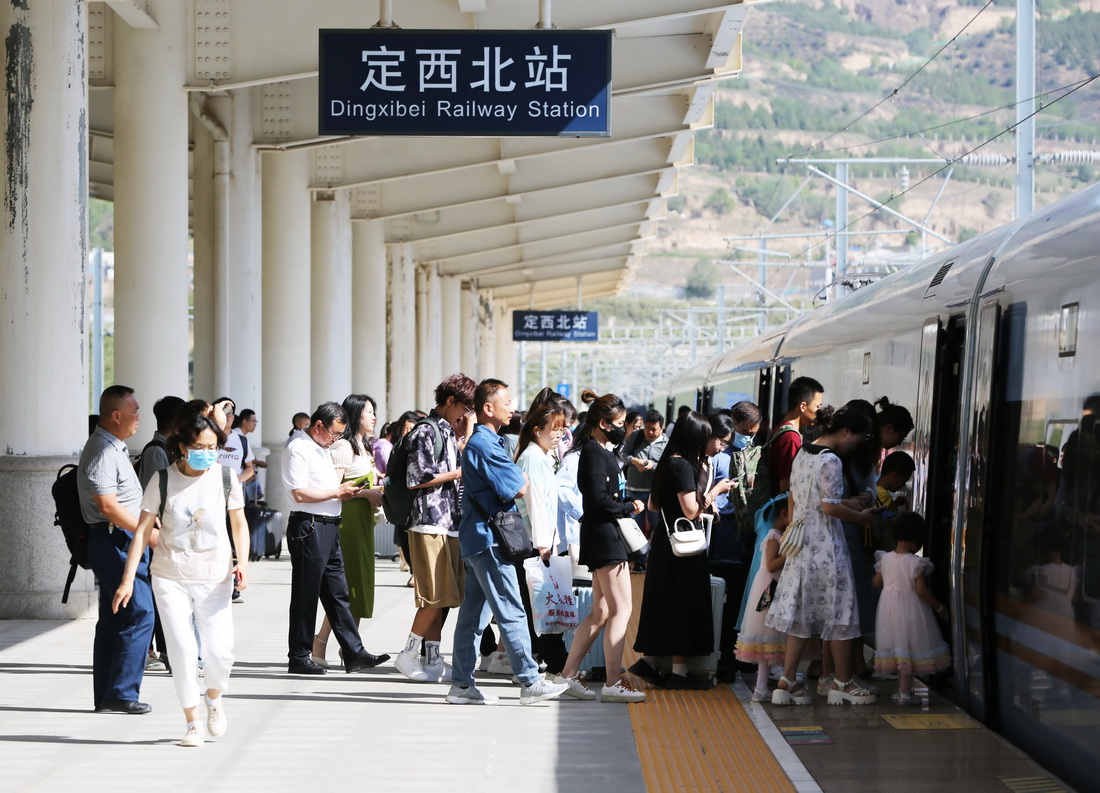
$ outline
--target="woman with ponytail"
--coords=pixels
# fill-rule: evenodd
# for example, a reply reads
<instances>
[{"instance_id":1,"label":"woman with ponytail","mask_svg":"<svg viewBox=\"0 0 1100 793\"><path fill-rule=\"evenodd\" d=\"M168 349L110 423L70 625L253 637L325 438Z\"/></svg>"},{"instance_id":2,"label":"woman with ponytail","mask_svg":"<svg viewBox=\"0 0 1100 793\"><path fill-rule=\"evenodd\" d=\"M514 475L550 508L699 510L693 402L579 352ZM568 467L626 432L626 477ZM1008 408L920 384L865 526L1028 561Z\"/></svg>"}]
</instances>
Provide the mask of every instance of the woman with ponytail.
<instances>
[{"instance_id":1,"label":"woman with ponytail","mask_svg":"<svg viewBox=\"0 0 1100 793\"><path fill-rule=\"evenodd\" d=\"M593 572L593 602L591 611L574 632L573 643L564 669L555 682L568 684L567 694L579 699L594 699L595 695L579 677L580 663L602 629L608 680L601 694L601 702L639 702L645 700L645 694L636 690L620 674L626 630L633 607L626 549L619 537L617 519L640 513L644 508L642 501L624 501L625 481L614 449L622 444L625 433L626 408L621 399L613 393L598 397L592 390L585 390L580 397L589 406L585 422L575 435L573 448L580 450L577 480L583 503L583 516L580 522L580 562Z\"/></svg>"}]
</instances>

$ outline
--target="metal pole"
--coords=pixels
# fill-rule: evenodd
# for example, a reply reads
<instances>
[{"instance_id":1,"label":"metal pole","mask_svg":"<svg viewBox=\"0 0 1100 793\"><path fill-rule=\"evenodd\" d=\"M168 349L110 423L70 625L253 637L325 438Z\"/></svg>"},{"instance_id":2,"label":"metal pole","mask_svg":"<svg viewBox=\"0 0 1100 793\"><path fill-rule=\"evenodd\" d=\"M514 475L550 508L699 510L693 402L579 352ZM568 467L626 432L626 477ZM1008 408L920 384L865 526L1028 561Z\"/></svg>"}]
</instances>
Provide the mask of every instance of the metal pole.
<instances>
[{"instance_id":1,"label":"metal pole","mask_svg":"<svg viewBox=\"0 0 1100 793\"><path fill-rule=\"evenodd\" d=\"M520 365L519 400L519 407L529 404L526 399L527 385L527 364L526 341L520 341L519 346Z\"/></svg>"},{"instance_id":2,"label":"metal pole","mask_svg":"<svg viewBox=\"0 0 1100 793\"><path fill-rule=\"evenodd\" d=\"M1035 0L1017 0L1017 20L1016 111L1017 125L1015 129L1016 145L1016 218L1021 218L1033 211L1035 150L1035 124L1032 115L1035 111Z\"/></svg>"},{"instance_id":3,"label":"metal pole","mask_svg":"<svg viewBox=\"0 0 1100 793\"><path fill-rule=\"evenodd\" d=\"M539 385L540 389L548 384L548 343L544 341L541 344L541 377Z\"/></svg>"},{"instance_id":4,"label":"metal pole","mask_svg":"<svg viewBox=\"0 0 1100 793\"><path fill-rule=\"evenodd\" d=\"M104 388L105 367L104 356L103 295L104 270L103 265L103 249L98 247L93 249L92 264L93 293L92 312L91 347L92 371L92 399L97 401ZM98 409L93 400L92 407L92 412Z\"/></svg>"},{"instance_id":5,"label":"metal pole","mask_svg":"<svg viewBox=\"0 0 1100 793\"><path fill-rule=\"evenodd\" d=\"M836 280L842 279L847 272L847 240L843 234L848 224L848 163L837 163L837 179L835 221L836 243Z\"/></svg>"},{"instance_id":6,"label":"metal pole","mask_svg":"<svg viewBox=\"0 0 1100 793\"><path fill-rule=\"evenodd\" d=\"M716 329L719 355L724 354L725 350L725 338L726 334L725 321L726 317L725 304L725 284L718 284L718 311L716 319Z\"/></svg>"}]
</instances>

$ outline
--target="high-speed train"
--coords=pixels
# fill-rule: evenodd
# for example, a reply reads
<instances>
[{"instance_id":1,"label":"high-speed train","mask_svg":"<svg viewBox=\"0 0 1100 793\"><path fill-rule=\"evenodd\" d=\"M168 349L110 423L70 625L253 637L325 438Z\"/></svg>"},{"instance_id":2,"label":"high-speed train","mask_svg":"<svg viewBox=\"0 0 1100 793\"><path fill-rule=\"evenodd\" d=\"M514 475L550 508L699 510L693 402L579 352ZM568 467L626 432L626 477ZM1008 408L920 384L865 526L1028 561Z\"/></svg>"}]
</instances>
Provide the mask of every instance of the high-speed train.
<instances>
[{"instance_id":1,"label":"high-speed train","mask_svg":"<svg viewBox=\"0 0 1100 793\"><path fill-rule=\"evenodd\" d=\"M943 686L963 709L1002 733L1072 785L1095 791L1100 769L1100 483L1100 185L1094 186L824 305L674 379L656 401L666 398L670 420L682 403L707 412L747 398L761 406L767 428L786 413L786 387L795 376L811 376L826 386L825 402L838 406L853 398L875 399L884 395L910 409L917 425L907 448L917 461L910 503L928 519L930 533L923 552L934 562L933 591L950 602L953 672Z\"/></svg>"}]
</instances>

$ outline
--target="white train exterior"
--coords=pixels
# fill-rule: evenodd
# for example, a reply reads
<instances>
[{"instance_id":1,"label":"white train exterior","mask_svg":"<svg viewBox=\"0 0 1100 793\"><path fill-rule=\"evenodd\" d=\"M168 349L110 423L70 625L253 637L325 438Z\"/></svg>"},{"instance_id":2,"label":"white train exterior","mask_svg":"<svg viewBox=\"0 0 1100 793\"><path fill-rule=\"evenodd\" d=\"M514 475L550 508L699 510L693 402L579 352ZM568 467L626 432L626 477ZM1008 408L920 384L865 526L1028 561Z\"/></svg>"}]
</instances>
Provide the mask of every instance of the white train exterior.
<instances>
[{"instance_id":1,"label":"white train exterior","mask_svg":"<svg viewBox=\"0 0 1100 793\"><path fill-rule=\"evenodd\" d=\"M683 403L706 411L751 398L772 422L786 410L786 385L803 374L823 382L828 404L885 396L911 409L917 426L906 447L917 461L911 502L929 518L930 535L924 551L937 565L933 588L952 605L953 697L968 712L997 729L1079 789L1092 789L1100 772L1100 536L1100 429L1094 397L1100 390L1100 185L1096 185L817 309L677 378L663 395L670 415Z\"/></svg>"}]
</instances>

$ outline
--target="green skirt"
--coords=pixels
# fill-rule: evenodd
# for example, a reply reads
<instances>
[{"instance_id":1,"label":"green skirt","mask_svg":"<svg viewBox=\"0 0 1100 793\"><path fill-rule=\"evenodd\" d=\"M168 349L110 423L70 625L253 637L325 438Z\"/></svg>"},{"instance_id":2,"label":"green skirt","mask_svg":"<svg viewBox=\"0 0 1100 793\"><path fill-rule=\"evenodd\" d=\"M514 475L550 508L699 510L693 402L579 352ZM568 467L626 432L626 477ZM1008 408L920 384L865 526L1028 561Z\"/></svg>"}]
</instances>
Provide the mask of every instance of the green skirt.
<instances>
[{"instance_id":1,"label":"green skirt","mask_svg":"<svg viewBox=\"0 0 1100 793\"><path fill-rule=\"evenodd\" d=\"M374 508L367 499L351 499L343 503L341 516L340 539L352 614L356 619L373 617L375 580L374 529Z\"/></svg>"}]
</instances>

